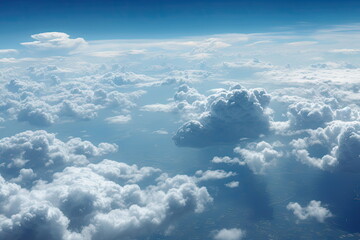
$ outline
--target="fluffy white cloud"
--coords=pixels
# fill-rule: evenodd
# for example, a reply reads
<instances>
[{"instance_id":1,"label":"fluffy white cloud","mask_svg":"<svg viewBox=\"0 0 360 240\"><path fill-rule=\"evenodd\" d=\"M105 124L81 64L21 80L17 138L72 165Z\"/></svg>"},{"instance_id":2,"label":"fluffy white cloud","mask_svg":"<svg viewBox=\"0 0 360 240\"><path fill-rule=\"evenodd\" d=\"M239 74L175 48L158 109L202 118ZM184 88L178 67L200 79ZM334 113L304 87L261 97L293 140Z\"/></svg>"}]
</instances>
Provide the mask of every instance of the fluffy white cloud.
<instances>
[{"instance_id":1,"label":"fluffy white cloud","mask_svg":"<svg viewBox=\"0 0 360 240\"><path fill-rule=\"evenodd\" d=\"M59 171L67 166L76 165L83 165L88 163L89 159L117 151L117 147L115 144L101 143L97 146L88 141L83 141L78 138L73 138L66 142L57 139L55 135L42 130L37 131L28 131L17 134L11 137L0 139L0 157L1 161L0 170L1 174L5 179L32 187L33 181L41 179L46 180L50 179L54 171Z\"/></svg>"},{"instance_id":2,"label":"fluffy white cloud","mask_svg":"<svg viewBox=\"0 0 360 240\"><path fill-rule=\"evenodd\" d=\"M137 105L133 102L146 92L142 90L124 93L116 90L116 86L112 84L97 78L88 79L87 77L72 79L74 78L66 79L62 70L54 66L40 69L34 68L29 70L30 76L34 80L11 80L3 84L2 94L0 98L2 101L0 112L4 113L6 119L16 119L20 121L24 121L36 126L48 126L68 118L80 120L90 120L96 118L99 110L106 108L111 109L115 109L119 112L124 113ZM60 73L61 78L67 80L61 80L57 73Z\"/></svg>"},{"instance_id":3,"label":"fluffy white cloud","mask_svg":"<svg viewBox=\"0 0 360 240\"><path fill-rule=\"evenodd\" d=\"M315 129L319 127L324 127L326 123L332 121L334 118L334 114L330 106L325 104L320 104L304 102L299 102L289 106L289 114L290 124L292 128L297 129Z\"/></svg>"},{"instance_id":4,"label":"fluffy white cloud","mask_svg":"<svg viewBox=\"0 0 360 240\"><path fill-rule=\"evenodd\" d=\"M310 218L314 218L318 221L322 223L328 218L333 216L331 212L326 208L322 206L320 201L311 200L309 203L306 207L302 207L299 203L295 202L291 202L287 205L287 209L294 212L292 213L300 220L306 220Z\"/></svg>"},{"instance_id":5,"label":"fluffy white cloud","mask_svg":"<svg viewBox=\"0 0 360 240\"><path fill-rule=\"evenodd\" d=\"M41 50L64 49L68 50L72 50L85 45L87 44L85 40L81 38L72 39L68 34L60 32L46 32L44 33L34 34L30 37L36 40L32 42L26 42L20 43L25 46L30 47Z\"/></svg>"},{"instance_id":6,"label":"fluffy white cloud","mask_svg":"<svg viewBox=\"0 0 360 240\"><path fill-rule=\"evenodd\" d=\"M294 140L290 143L293 148L293 153L297 158L300 161L306 164L325 170L334 170L337 165L337 170L346 171L353 171L357 172L360 171L360 125L359 121L351 122L334 121L324 128L320 128L310 131L310 136Z\"/></svg>"},{"instance_id":7,"label":"fluffy white cloud","mask_svg":"<svg viewBox=\"0 0 360 240\"><path fill-rule=\"evenodd\" d=\"M227 156L223 157L219 157L215 156L212 160L213 163L220 163L233 164L237 164L242 165L246 164L245 162L240 160L241 159L234 157L236 158L231 158Z\"/></svg>"},{"instance_id":8,"label":"fluffy white cloud","mask_svg":"<svg viewBox=\"0 0 360 240\"><path fill-rule=\"evenodd\" d=\"M213 237L214 240L239 240L243 239L246 235L246 233L244 230L237 228L233 228L229 229L223 228L225 229L218 230Z\"/></svg>"},{"instance_id":9,"label":"fluffy white cloud","mask_svg":"<svg viewBox=\"0 0 360 240\"><path fill-rule=\"evenodd\" d=\"M48 104L44 102L35 100L28 103L21 105L17 114L17 120L20 121L25 121L35 126L48 126L54 123L57 117L53 112L52 107Z\"/></svg>"},{"instance_id":10,"label":"fluffy white cloud","mask_svg":"<svg viewBox=\"0 0 360 240\"><path fill-rule=\"evenodd\" d=\"M123 182L128 183L136 183L141 181L147 178L155 175L161 172L160 169L149 167L145 167L139 168L135 165L131 165L131 166L121 162L117 162L110 160L106 159L96 164L89 164L88 167L94 172L112 181L119 183Z\"/></svg>"},{"instance_id":11,"label":"fluffy white cloud","mask_svg":"<svg viewBox=\"0 0 360 240\"><path fill-rule=\"evenodd\" d=\"M142 237L157 231L164 231L181 215L191 212L202 212L212 200L205 187L197 187L197 178L184 175L178 175L171 177L152 167L140 167L110 160L104 160L98 163L89 163L93 158L116 150L116 146L104 142L96 146L89 142L74 138L65 143L56 138L54 134L50 134L44 131L28 131L14 136L0 140L0 157L3 163L1 167L5 170L0 175L0 238L9 239L64 239L68 240L87 239L132 239ZM11 168L19 169L19 176L15 178L1 176L8 174ZM44 181L43 169L47 169L51 176ZM59 167L59 162L64 163L67 167ZM28 180L33 183L27 187ZM32 181L40 178L40 181Z\"/></svg>"},{"instance_id":12,"label":"fluffy white cloud","mask_svg":"<svg viewBox=\"0 0 360 240\"><path fill-rule=\"evenodd\" d=\"M230 182L224 185L227 187L231 188L235 188L239 186L239 182L237 181L234 181Z\"/></svg>"},{"instance_id":13,"label":"fluffy white cloud","mask_svg":"<svg viewBox=\"0 0 360 240\"><path fill-rule=\"evenodd\" d=\"M197 120L192 120L187 122L178 130L173 139L178 146L197 147L202 147L210 145L233 142L237 141L241 138L257 138L261 134L266 134L269 129L269 117L266 112L266 108L270 100L270 96L262 89L252 89L248 90L237 85L227 90L223 90L207 97L205 104L206 109Z\"/></svg>"},{"instance_id":14,"label":"fluffy white cloud","mask_svg":"<svg viewBox=\"0 0 360 240\"><path fill-rule=\"evenodd\" d=\"M6 182L1 178L0 192L1 214L0 236L12 239L29 237L33 239L42 239L46 237L50 239L103 239L134 238L149 234L154 231L163 229L179 215L192 211L201 212L211 199L204 187L198 188L191 177L177 175L173 178L165 177L158 179L157 183L142 189L136 184L120 185L94 172L89 167L69 167L62 172L56 173L52 182L40 182L29 191L22 189L17 185Z\"/></svg>"},{"instance_id":15,"label":"fluffy white cloud","mask_svg":"<svg viewBox=\"0 0 360 240\"><path fill-rule=\"evenodd\" d=\"M277 149L284 146L283 144L278 141L274 142L271 144L264 141L259 142L252 142L246 145L246 147L236 147L233 151L241 156L232 158L227 156L223 157L214 157L212 160L213 163L236 164L241 165L239 166L247 165L253 173L258 174L265 174L267 169L276 166L277 160L284 155L282 151Z\"/></svg>"},{"instance_id":16,"label":"fluffy white cloud","mask_svg":"<svg viewBox=\"0 0 360 240\"><path fill-rule=\"evenodd\" d=\"M251 143L245 148L235 147L234 151L242 156L244 163L256 174L264 174L267 168L271 167L276 165L277 160L283 155L281 151L275 150L273 146L266 142L263 141L258 143Z\"/></svg>"},{"instance_id":17,"label":"fluffy white cloud","mask_svg":"<svg viewBox=\"0 0 360 240\"><path fill-rule=\"evenodd\" d=\"M192 88L185 84L181 84L178 88L171 102L164 104L152 104L146 105L141 108L142 111L161 112L176 112L181 113L181 117L185 119L190 119L198 116L205 110L206 100L206 96L201 94L194 88Z\"/></svg>"}]
</instances>

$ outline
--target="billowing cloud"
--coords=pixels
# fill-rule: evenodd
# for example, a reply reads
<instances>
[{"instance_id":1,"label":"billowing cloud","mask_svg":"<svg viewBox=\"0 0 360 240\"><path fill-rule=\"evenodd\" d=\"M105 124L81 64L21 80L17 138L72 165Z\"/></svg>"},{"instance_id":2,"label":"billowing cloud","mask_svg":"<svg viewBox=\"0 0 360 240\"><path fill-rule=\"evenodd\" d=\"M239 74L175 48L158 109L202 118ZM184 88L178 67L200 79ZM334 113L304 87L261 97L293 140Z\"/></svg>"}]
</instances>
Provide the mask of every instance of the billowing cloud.
<instances>
[{"instance_id":1,"label":"billowing cloud","mask_svg":"<svg viewBox=\"0 0 360 240\"><path fill-rule=\"evenodd\" d=\"M264 174L267 168L275 166L278 159L283 155L281 151L275 150L273 146L266 142L263 141L258 143L252 143L247 146L247 148L242 148L238 147L233 150L237 153L240 154L243 159L243 162L256 174Z\"/></svg>"},{"instance_id":2,"label":"billowing cloud","mask_svg":"<svg viewBox=\"0 0 360 240\"><path fill-rule=\"evenodd\" d=\"M239 154L239 157L231 158L227 156L223 157L214 157L212 160L213 163L236 164L241 165L239 166L247 165L253 173L258 174L264 174L269 167L275 167L278 160L280 158L283 156L283 152L281 150L277 150L277 148L283 146L279 141L270 144L264 141L262 141L257 143L255 142L250 143L243 147L236 147L234 150L235 153Z\"/></svg>"},{"instance_id":3,"label":"billowing cloud","mask_svg":"<svg viewBox=\"0 0 360 240\"><path fill-rule=\"evenodd\" d=\"M333 170L337 169L343 171L353 171L357 172L360 171L360 122L350 122L334 121L326 127L310 131L310 136L294 140L290 143L293 147L293 153L300 162L325 170Z\"/></svg>"},{"instance_id":4,"label":"billowing cloud","mask_svg":"<svg viewBox=\"0 0 360 240\"><path fill-rule=\"evenodd\" d=\"M45 69L29 69L30 75L35 80L11 80L4 83L1 98L3 102L0 111L4 113L7 118L30 123L31 125L43 127L51 125L65 119L90 120L98 117L98 111L105 108L114 109L121 113L128 113L128 110L136 106L134 100L140 97L146 91L141 90L123 93L116 90L116 86L111 83L102 82L95 78L89 79L85 77L84 78L61 81L58 73L63 80L64 71L56 67L49 67Z\"/></svg>"},{"instance_id":5,"label":"billowing cloud","mask_svg":"<svg viewBox=\"0 0 360 240\"><path fill-rule=\"evenodd\" d=\"M59 171L67 166L78 165L83 165L89 163L89 159L117 151L117 147L115 144L101 143L97 146L88 141L83 141L78 138L73 138L66 142L57 139L55 135L42 130L37 131L28 131L17 134L11 137L4 138L0 140L0 156L1 162L0 173L5 179L17 182L22 185L24 179L31 180L31 182L25 182L27 184L39 179L46 180L50 179L54 171Z\"/></svg>"},{"instance_id":6,"label":"billowing cloud","mask_svg":"<svg viewBox=\"0 0 360 240\"><path fill-rule=\"evenodd\" d=\"M89 163L96 157L116 150L117 146L106 143L102 143L96 146L89 142L74 138L66 142L62 142L53 135L43 131L32 132L28 131L0 141L0 157L2 161L0 180L0 239L64 239L68 240L85 239L132 239L142 237L157 231L164 231L181 215L191 212L201 213L212 200L205 187L198 187L196 178L184 175L178 175L171 177L155 168L131 166L121 162L106 160L96 163ZM19 170L19 176L12 178L8 175L14 168ZM44 178L46 171L50 176ZM29 187L28 181L33 182Z\"/></svg>"},{"instance_id":7,"label":"billowing cloud","mask_svg":"<svg viewBox=\"0 0 360 240\"><path fill-rule=\"evenodd\" d=\"M331 122L334 118L334 114L330 106L325 104L322 105L318 104L303 102L299 102L289 106L289 114L290 124L292 128L297 129L315 129L319 127L324 127L327 122Z\"/></svg>"},{"instance_id":8,"label":"billowing cloud","mask_svg":"<svg viewBox=\"0 0 360 240\"><path fill-rule=\"evenodd\" d=\"M269 117L266 112L266 108L270 100L270 96L262 89L252 89L248 90L238 85L227 90L223 90L207 97L205 105L206 109L198 119L186 122L177 132L173 138L175 145L187 147L202 147L216 144L236 142L241 138L257 138L259 135L268 133L269 127Z\"/></svg>"},{"instance_id":9,"label":"billowing cloud","mask_svg":"<svg viewBox=\"0 0 360 240\"><path fill-rule=\"evenodd\" d=\"M305 220L309 219L314 218L319 222L323 223L326 219L333 216L331 212L326 208L322 206L320 201L311 200L309 203L306 207L302 207L299 203L295 202L291 202L287 205L287 209L293 212L294 215L300 220Z\"/></svg>"}]
</instances>

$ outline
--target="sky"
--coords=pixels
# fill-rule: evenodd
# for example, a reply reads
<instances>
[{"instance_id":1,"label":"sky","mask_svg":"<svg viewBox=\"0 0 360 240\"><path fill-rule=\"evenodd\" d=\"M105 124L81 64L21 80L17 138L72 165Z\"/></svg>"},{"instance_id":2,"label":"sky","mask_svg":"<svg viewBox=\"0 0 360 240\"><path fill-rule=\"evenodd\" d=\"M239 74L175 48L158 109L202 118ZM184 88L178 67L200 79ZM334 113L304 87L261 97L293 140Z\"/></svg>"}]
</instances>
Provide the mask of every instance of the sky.
<instances>
[{"instance_id":1,"label":"sky","mask_svg":"<svg viewBox=\"0 0 360 240\"><path fill-rule=\"evenodd\" d=\"M360 2L352 0L337 1L333 0L323 1L312 1L308 0L300 1L286 1L282 0L272 1L240 1L226 0L222 1L214 0L179 1L175 0L166 1L144 0L126 1L122 0L118 1L74 0L50 1L42 0L28 1L24 0L0 1L0 23L2 39L2 44L8 44L15 41L24 40L23 36L32 34L34 32L44 32L57 31L66 32L72 35L80 35L90 40L102 39L131 38L157 38L187 36L226 33L249 33L269 31L275 31L283 28L312 29L327 25L346 24L359 21L360 12Z\"/></svg>"},{"instance_id":2,"label":"sky","mask_svg":"<svg viewBox=\"0 0 360 240\"><path fill-rule=\"evenodd\" d=\"M212 240L359 239L360 235L360 78L360 36L359 3L354 1L90 1L0 1L0 239L37 240L108 240L207 239Z\"/></svg>"}]
</instances>

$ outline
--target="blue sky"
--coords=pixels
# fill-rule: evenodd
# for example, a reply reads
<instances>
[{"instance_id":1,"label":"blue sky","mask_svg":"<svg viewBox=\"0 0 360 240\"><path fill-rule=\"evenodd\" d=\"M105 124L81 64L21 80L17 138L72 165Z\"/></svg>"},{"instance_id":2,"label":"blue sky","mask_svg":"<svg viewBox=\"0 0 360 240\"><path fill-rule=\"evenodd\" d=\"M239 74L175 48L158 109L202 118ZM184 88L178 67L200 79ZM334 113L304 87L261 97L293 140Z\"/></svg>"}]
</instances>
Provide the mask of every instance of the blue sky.
<instances>
[{"instance_id":1,"label":"blue sky","mask_svg":"<svg viewBox=\"0 0 360 240\"><path fill-rule=\"evenodd\" d=\"M186 36L223 33L242 33L274 31L280 28L314 29L325 25L340 24L346 24L359 21L360 11L360 1L350 0L336 1L332 0L326 1L312 1L308 0L300 1L286 1L282 0L272 1L253 1L249 0L241 1L226 0L222 1L212 0L181 1L175 0L166 1L142 0L99 1L91 0L87 1L79 0L48 1L42 0L16 0L12 1L0 1L0 19L1 43L24 40L23 36L38 32L59 31L68 33L72 35L80 35L90 40L101 39L128 38L157 38Z\"/></svg>"}]
</instances>

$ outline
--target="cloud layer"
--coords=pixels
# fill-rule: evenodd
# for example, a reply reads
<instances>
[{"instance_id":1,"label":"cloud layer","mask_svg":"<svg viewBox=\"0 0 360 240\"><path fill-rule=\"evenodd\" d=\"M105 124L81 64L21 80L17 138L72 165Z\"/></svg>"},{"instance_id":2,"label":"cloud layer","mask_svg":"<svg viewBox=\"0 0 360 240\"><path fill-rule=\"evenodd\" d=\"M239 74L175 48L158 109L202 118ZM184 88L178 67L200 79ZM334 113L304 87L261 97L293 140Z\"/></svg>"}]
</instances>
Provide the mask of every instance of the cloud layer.
<instances>
[{"instance_id":1,"label":"cloud layer","mask_svg":"<svg viewBox=\"0 0 360 240\"><path fill-rule=\"evenodd\" d=\"M8 138L0 139L0 156L2 160L0 182L0 237L6 239L110 239L119 238L126 239L135 238L149 234L155 231L165 231L166 227L179 216L189 212L202 212L212 200L205 187L198 187L195 178L184 175L178 175L171 177L157 169L149 167L138 168L135 164L131 166L124 163L110 160L103 160L97 163L91 163L96 158L117 150L117 145L102 143L96 146L90 142L75 138L71 139L67 142L63 142L54 135L43 131L27 131Z\"/></svg>"}]
</instances>

